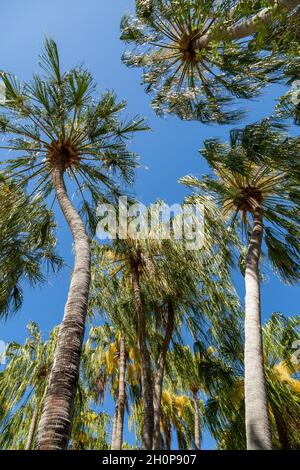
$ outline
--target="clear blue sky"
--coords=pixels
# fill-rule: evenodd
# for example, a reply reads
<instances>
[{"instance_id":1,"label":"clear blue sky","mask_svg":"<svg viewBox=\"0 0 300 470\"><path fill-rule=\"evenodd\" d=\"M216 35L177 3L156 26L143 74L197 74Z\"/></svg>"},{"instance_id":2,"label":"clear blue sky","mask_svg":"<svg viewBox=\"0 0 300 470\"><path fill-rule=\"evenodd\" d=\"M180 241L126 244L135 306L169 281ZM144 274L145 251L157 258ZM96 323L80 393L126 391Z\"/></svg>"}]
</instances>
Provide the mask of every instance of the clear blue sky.
<instances>
[{"instance_id":1,"label":"clear blue sky","mask_svg":"<svg viewBox=\"0 0 300 470\"><path fill-rule=\"evenodd\" d=\"M1 7L0 50L0 68L13 73L21 80L28 80L38 68L37 63L45 35L49 35L58 43L63 65L66 67L83 62L92 73L99 86L99 90L114 89L119 97L128 101L128 115L140 114L147 117L153 131L137 136L132 143L131 148L140 154L142 167L138 171L135 190L140 200L147 204L161 198L172 204L181 202L187 191L177 183L178 178L189 173L199 176L208 169L205 163L197 151L202 147L203 140L211 137L228 138L229 126L207 126L199 123L183 122L176 118L157 118L149 106L149 99L140 85L140 71L126 68L120 60L125 45L119 40L119 24L123 13L133 11L134 0L25 0L15 0L11 2L2 2ZM72 264L72 250L70 234L59 212L57 210L59 251L69 265L57 277L51 276L48 284L35 290L25 287L25 300L22 310L14 317L5 322L1 321L0 340L23 342L26 336L26 326L31 319L39 323L45 338L53 326L61 321L68 288ZM284 286L270 274L269 279L262 287L262 303L263 319L267 320L273 311L280 311L287 315L298 314L299 288ZM270 87L257 101L245 103L244 107L248 110L247 120L238 126L242 127L246 122L254 122L272 113L275 98L283 92L282 88ZM204 437L203 448L213 448L213 443L207 432ZM243 299L244 290L241 278L237 274L236 278L238 291ZM3 150L0 159L9 157Z\"/></svg>"}]
</instances>

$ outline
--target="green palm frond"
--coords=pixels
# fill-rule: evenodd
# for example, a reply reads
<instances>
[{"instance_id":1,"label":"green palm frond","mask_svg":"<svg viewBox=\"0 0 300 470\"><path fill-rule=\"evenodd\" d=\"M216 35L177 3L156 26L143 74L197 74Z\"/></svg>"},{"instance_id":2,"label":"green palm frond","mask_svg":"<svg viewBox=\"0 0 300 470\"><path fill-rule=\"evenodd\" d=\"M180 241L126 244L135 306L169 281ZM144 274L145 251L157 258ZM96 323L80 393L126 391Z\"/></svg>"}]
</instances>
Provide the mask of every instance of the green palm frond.
<instances>
[{"instance_id":1,"label":"green palm frond","mask_svg":"<svg viewBox=\"0 0 300 470\"><path fill-rule=\"evenodd\" d=\"M224 123L233 121L241 115L229 107L233 97L250 98L256 95L267 82L277 77L277 70L282 61L279 56L260 52L256 47L249 47L245 41L232 41L226 32L228 27L238 24L240 20L251 17L260 7L260 2L215 1L211 0L199 1L154 0L150 2L136 1L136 16L124 15L121 25L121 39L127 44L132 45L132 49L124 53L123 60L128 67L140 67L143 71L143 82L146 92L154 95L152 104L158 114L174 113L183 119L195 119L205 122L214 122Z\"/></svg>"},{"instance_id":2,"label":"green palm frond","mask_svg":"<svg viewBox=\"0 0 300 470\"><path fill-rule=\"evenodd\" d=\"M37 195L31 200L15 182L8 182L3 176L0 181L0 276L1 280L0 295L0 314L5 316L18 310L22 303L24 282L28 282L33 285L46 281L46 272L50 269L57 270L62 266L63 262L56 252L55 225L53 215L45 206L41 196Z\"/></svg>"}]
</instances>

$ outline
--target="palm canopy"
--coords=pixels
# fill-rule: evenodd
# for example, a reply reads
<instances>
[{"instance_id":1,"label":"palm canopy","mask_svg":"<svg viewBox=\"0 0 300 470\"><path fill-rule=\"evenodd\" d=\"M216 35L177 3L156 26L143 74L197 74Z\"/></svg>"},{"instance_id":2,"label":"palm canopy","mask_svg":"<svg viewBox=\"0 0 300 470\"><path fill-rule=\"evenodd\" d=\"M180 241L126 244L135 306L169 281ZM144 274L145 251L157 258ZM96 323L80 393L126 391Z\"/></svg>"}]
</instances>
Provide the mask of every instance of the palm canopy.
<instances>
[{"instance_id":1,"label":"palm canopy","mask_svg":"<svg viewBox=\"0 0 300 470\"><path fill-rule=\"evenodd\" d=\"M247 43L234 41L227 32L229 27L254 14L261 8L260 4L255 5L250 2L195 0L180 1L176 0L136 0L136 17L125 15L121 24L121 39L134 46L134 50L124 53L123 60L127 66L143 67L143 81L146 91L154 94L153 107L159 113L174 113L183 119L195 119L205 122L215 121L221 123L230 122L241 114L227 108L233 96L241 98L252 98L266 82L275 78L281 60L277 54L259 53L257 47L248 47Z\"/></svg>"},{"instance_id":2,"label":"palm canopy","mask_svg":"<svg viewBox=\"0 0 300 470\"><path fill-rule=\"evenodd\" d=\"M299 190L294 175L282 170L277 170L262 162L259 164L247 159L248 143L251 147L251 141L247 140L245 142L241 141L238 145L223 145L219 144L211 146L211 142L206 142L203 154L214 153L214 158L209 160L214 173L205 176L200 180L191 175L181 178L180 182L195 190L190 199L201 201L209 193L222 209L225 219L235 229L240 233L241 230L248 232L249 228L249 219L257 206L262 209L265 222L264 239L269 260L277 273L287 282L296 282L299 278L300 273L299 268Z\"/></svg>"},{"instance_id":3,"label":"palm canopy","mask_svg":"<svg viewBox=\"0 0 300 470\"><path fill-rule=\"evenodd\" d=\"M40 196L30 200L22 190L17 188L17 184L13 182L8 183L3 176L0 176L0 280L0 314L5 316L18 310L21 306L23 297L22 290L23 283L27 281L33 285L40 282L45 282L46 278L43 272L43 267L55 269L61 267L62 261L55 251L56 240L54 234L55 225L51 211L47 210Z\"/></svg>"},{"instance_id":4,"label":"palm canopy","mask_svg":"<svg viewBox=\"0 0 300 470\"><path fill-rule=\"evenodd\" d=\"M114 93L106 91L100 99L94 98L96 86L90 73L81 66L62 73L57 46L53 40L46 38L44 51L40 58L40 66L45 73L41 75L35 74L31 82L22 84L14 77L5 72L1 74L4 87L4 99L0 102L3 112L0 116L0 131L7 139L7 145L1 148L18 152L18 156L5 162L5 171L18 179L20 186L24 186L31 178L35 178L36 182L34 191L41 191L45 197L50 194L53 186L51 175L53 168L59 166L73 181L83 199L83 207L92 220L92 213L89 201L84 198L84 189L88 189L92 203L99 201L99 195L107 190L111 193L119 192L113 179L114 173L128 184L132 182L137 161L136 156L127 150L127 141L133 132L143 130L147 128L142 119L136 118L125 122L120 119L120 114L127 104L123 101L118 102Z\"/></svg>"}]
</instances>

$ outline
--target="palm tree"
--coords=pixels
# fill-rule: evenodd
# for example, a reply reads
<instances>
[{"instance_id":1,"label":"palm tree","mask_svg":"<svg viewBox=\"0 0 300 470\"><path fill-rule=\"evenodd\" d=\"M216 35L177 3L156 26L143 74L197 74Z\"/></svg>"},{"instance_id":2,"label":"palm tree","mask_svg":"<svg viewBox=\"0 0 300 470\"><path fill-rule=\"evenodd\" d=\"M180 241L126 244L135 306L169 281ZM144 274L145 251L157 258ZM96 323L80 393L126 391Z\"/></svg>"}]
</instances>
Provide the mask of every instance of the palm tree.
<instances>
[{"instance_id":1,"label":"palm tree","mask_svg":"<svg viewBox=\"0 0 300 470\"><path fill-rule=\"evenodd\" d=\"M269 411L272 429L273 445L275 449L299 449L299 442L298 435L295 431L299 425L300 414L299 409L299 380L292 377L298 373L299 365L292 364L291 357L292 343L299 337L297 330L299 323L299 317L285 317L280 314L273 314L270 319L263 327L264 358L266 377L266 384L269 406ZM243 343L236 342L233 352L234 361L230 361L227 374L230 379L229 383L221 381L210 396L206 403L205 420L208 427L220 448L229 450L246 449L245 425L243 364ZM220 360L225 364L221 356Z\"/></svg>"},{"instance_id":2,"label":"palm tree","mask_svg":"<svg viewBox=\"0 0 300 470\"><path fill-rule=\"evenodd\" d=\"M86 355L93 358L87 368L87 381L94 380L101 381L99 393L103 394L103 389L110 383L112 393L115 399L115 409L112 434L112 448L121 449L123 442L124 412L128 405L128 393L135 394L140 388L140 364L137 344L136 323L132 314L134 310L133 298L128 285L122 276L114 275L114 269L111 265L111 260L107 262L106 255L102 261L103 254L100 246L94 242L92 252L92 281L90 301L90 309L91 315L109 320L110 324L105 323L102 327L93 328L90 333L86 348L92 348L93 354ZM112 352L108 355L104 348ZM103 368L99 374L100 365ZM97 394L97 385L95 391Z\"/></svg>"},{"instance_id":3,"label":"palm tree","mask_svg":"<svg viewBox=\"0 0 300 470\"><path fill-rule=\"evenodd\" d=\"M189 448L193 439L194 406L193 401L189 396L182 394L177 394L171 389L165 389L162 393L162 414L161 418L162 440L162 448L171 449L172 431L174 430L176 434L179 449L184 450Z\"/></svg>"},{"instance_id":4,"label":"palm tree","mask_svg":"<svg viewBox=\"0 0 300 470\"><path fill-rule=\"evenodd\" d=\"M62 261L56 253L55 249L56 241L54 235L55 226L52 213L46 209L41 197L37 197L31 201L21 189L17 189L15 183L10 183L0 175L0 283L0 316L16 312L21 307L23 296L22 289L24 281L28 281L32 286L46 281L43 268L59 269L62 265Z\"/></svg>"},{"instance_id":5,"label":"palm tree","mask_svg":"<svg viewBox=\"0 0 300 470\"><path fill-rule=\"evenodd\" d=\"M7 368L0 374L0 403L1 435L0 448L13 448L15 447L27 450L35 448L37 428L38 422L40 418L47 388L47 384L52 365L57 342L58 328L55 328L51 333L48 341L44 342L42 339L41 332L36 323L32 322L28 325L29 336L23 345L12 343L8 346L6 353L8 361Z\"/></svg>"},{"instance_id":6,"label":"palm tree","mask_svg":"<svg viewBox=\"0 0 300 470\"><path fill-rule=\"evenodd\" d=\"M82 363L83 373L87 391L90 397L96 405L102 403L104 399L106 390L109 390L111 395L115 398L115 409L112 432L111 448L115 450L121 450L123 442L123 435L125 408L128 406L128 393L138 385L140 380L140 368L138 354L136 348L132 347L128 344L128 338L125 339L122 333L106 322L103 326L91 328L88 339L84 347ZM104 306L103 299L106 295L105 288L102 283L100 289L105 296L101 295L101 309ZM112 312L106 304L106 315ZM99 307L94 302L94 309Z\"/></svg>"},{"instance_id":7,"label":"palm tree","mask_svg":"<svg viewBox=\"0 0 300 470\"><path fill-rule=\"evenodd\" d=\"M103 246L98 250L104 252L110 274L115 275L123 270L127 285L131 286L134 306L136 314L137 324L138 348L140 353L141 369L142 393L144 414L143 437L142 437L144 449L152 449L153 425L153 394L150 357L147 345L146 330L146 320L141 291L141 283L140 278L142 269L145 269L141 254L141 245L139 240L125 239L127 240L114 240L112 245Z\"/></svg>"},{"instance_id":8,"label":"palm tree","mask_svg":"<svg viewBox=\"0 0 300 470\"><path fill-rule=\"evenodd\" d=\"M203 391L204 385L201 380L198 369L199 365L199 358L192 353L189 346L184 346L176 344L173 351L169 355L168 360L170 369L166 383L167 390L173 390L173 394L180 394L184 393L188 395L182 398L183 402L188 409L188 414L181 412L180 414L184 416L188 431L184 434L190 434L190 446L193 445L196 450L200 450L201 446L203 413L204 405L203 401L199 399L199 392ZM177 405L177 400L175 400L175 408ZM161 426L164 430L164 425Z\"/></svg>"},{"instance_id":9,"label":"palm tree","mask_svg":"<svg viewBox=\"0 0 300 470\"><path fill-rule=\"evenodd\" d=\"M300 444L296 430L299 426L300 422L300 404L299 397L300 387L299 374L300 366L292 361L291 351L293 342L299 340L299 332L300 316L286 317L278 313L274 313L268 322L263 326L263 337L264 341L268 399L270 404L270 410L274 432L276 448L280 448L284 450L299 448Z\"/></svg>"},{"instance_id":10,"label":"palm tree","mask_svg":"<svg viewBox=\"0 0 300 470\"><path fill-rule=\"evenodd\" d=\"M299 203L299 192L291 175L284 171L278 171L266 165L258 165L246 159L247 143L242 140L231 142L231 147L222 146L222 152L218 152L219 144L213 145L209 142L203 154L211 154L214 148L214 156L210 161L214 172L214 176L205 176L202 180L189 176L182 178L181 182L196 190L194 198L201 200L203 194L211 194L222 208L226 220L230 220L234 228L239 229L238 215L241 215L241 223L248 234L248 244L245 262L246 311L245 326L245 398L247 441L247 449L270 449L272 444L268 412L263 359L263 351L261 331L260 290L260 264L263 241L265 242L269 259L276 270L286 281L295 282L299 279L299 249L297 240L299 232L299 219L297 215L297 207ZM226 159L222 159L227 148L227 156L231 157L231 166ZM234 158L236 170L233 168L232 157Z\"/></svg>"},{"instance_id":11,"label":"palm tree","mask_svg":"<svg viewBox=\"0 0 300 470\"><path fill-rule=\"evenodd\" d=\"M73 205L67 191L64 178L69 175L83 198L83 209L88 216L91 227L95 227L93 208L104 196L104 187L112 194L119 194L112 177L114 171L125 182L132 182L137 158L126 149L126 138L136 131L144 130L146 127L141 119L122 123L119 118L119 113L125 106L124 102L118 103L113 93L107 92L97 102L93 97L95 86L91 75L80 66L62 73L57 47L53 40L46 39L44 52L40 58L40 65L47 75L43 76L35 75L32 82L22 85L13 77L3 73L2 77L5 88L5 99L1 105L5 112L1 117L1 133L10 138L6 148L22 152L20 157L7 161L6 168L9 173L19 179L19 185L23 186L32 178L38 180L33 192L40 190L46 198L54 188L56 198L73 235L75 260L68 298L60 330L55 361L51 375L43 412L39 428L39 449L66 449L70 435L73 404L74 400L84 333L90 281L90 246L83 219ZM86 199L83 194L84 189L88 190L90 200Z\"/></svg>"},{"instance_id":12,"label":"palm tree","mask_svg":"<svg viewBox=\"0 0 300 470\"><path fill-rule=\"evenodd\" d=\"M143 447L147 449L160 448L160 420L163 380L166 363L166 356L172 340L176 324L191 311L189 328L196 330L198 325L206 315L219 321L223 317L223 313L229 305L233 317L237 309L228 274L228 265L230 258L228 251L228 234L224 233L223 226L215 213L213 223L209 224L202 250L188 250L184 242L173 239L167 240L160 240L155 237L134 240L128 236L126 240L116 240L106 246L95 247L95 265L96 277L93 283L97 286L100 270L116 279L117 291L111 286L111 298L116 300L113 308L109 308L110 314L116 309L120 316L124 316L126 308L122 307L123 313L114 307L121 304L118 298L132 297L132 303L136 313L139 350L141 361L144 423L142 435ZM118 325L121 331L128 335L128 329ZM127 316L130 311L130 300L127 304ZM216 235L220 241L216 251ZM123 286L121 292L118 282L118 278ZM220 281L216 290L216 278ZM103 309L103 299L99 304ZM114 323L118 316L115 312Z\"/></svg>"},{"instance_id":13,"label":"palm tree","mask_svg":"<svg viewBox=\"0 0 300 470\"><path fill-rule=\"evenodd\" d=\"M253 3L245 2L210 1L146 0L136 0L136 17L125 15L121 25L122 32L121 37L125 42L133 45L133 50L126 52L122 58L127 66L141 67L143 71L143 81L146 91L156 94L151 104L158 113L175 113L184 119L197 119L203 122L215 121L220 123L229 122L238 117L239 113L225 110L233 95L242 98L249 98L257 93L260 87L277 75L277 68L285 62L279 54L260 53L261 49L267 49L269 44L265 36L266 29L263 25L272 26L284 16L281 24L285 24L289 19L289 12L299 6L299 0L282 0L272 7L262 8ZM248 47L247 41L238 41L256 33L259 39L254 47Z\"/></svg>"},{"instance_id":14,"label":"palm tree","mask_svg":"<svg viewBox=\"0 0 300 470\"><path fill-rule=\"evenodd\" d=\"M37 430L45 398L49 376L54 358L58 334L58 327L54 328L47 341L43 341L39 327L32 321L28 326L29 336L23 345L12 343L8 346L7 353L8 363L6 369L0 374L0 427L1 431L0 448L5 449L17 449L32 450L37 448ZM108 448L106 430L109 418L105 413L95 413L91 408L91 397L81 376L77 389L75 400L73 424L70 445L70 449L103 449Z\"/></svg>"}]
</instances>

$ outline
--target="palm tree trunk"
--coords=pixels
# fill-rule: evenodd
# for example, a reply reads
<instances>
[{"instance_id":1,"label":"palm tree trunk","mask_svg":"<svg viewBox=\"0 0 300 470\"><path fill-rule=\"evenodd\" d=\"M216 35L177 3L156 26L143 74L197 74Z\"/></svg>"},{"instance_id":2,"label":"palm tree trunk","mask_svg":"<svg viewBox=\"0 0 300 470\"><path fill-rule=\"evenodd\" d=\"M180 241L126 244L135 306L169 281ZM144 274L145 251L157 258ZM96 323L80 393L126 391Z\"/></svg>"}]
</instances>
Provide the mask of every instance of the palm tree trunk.
<instances>
[{"instance_id":1,"label":"palm tree trunk","mask_svg":"<svg viewBox=\"0 0 300 470\"><path fill-rule=\"evenodd\" d=\"M154 405L154 428L153 445L153 449L156 450L161 449L161 434L160 429L161 407L162 390L163 386L163 380L165 365L167 351L168 351L173 332L174 326L174 310L171 301L168 305L168 315L165 336L161 349L157 363L156 368L156 373L154 383L154 395L153 399Z\"/></svg>"},{"instance_id":2,"label":"palm tree trunk","mask_svg":"<svg viewBox=\"0 0 300 470\"><path fill-rule=\"evenodd\" d=\"M300 2L299 0L277 0L273 7L267 7L263 9L259 12L247 20L241 22L226 29L226 38L233 40L238 40L252 35L259 31L262 24L265 24L271 21L275 11L283 8L289 11L296 7ZM193 47L196 49L200 49L206 47L213 38L213 31L209 31L204 35L199 37L194 40Z\"/></svg>"},{"instance_id":3,"label":"palm tree trunk","mask_svg":"<svg viewBox=\"0 0 300 470\"><path fill-rule=\"evenodd\" d=\"M118 397L115 403L115 408L113 421L112 438L111 445L111 449L114 449L115 447L116 433L118 418Z\"/></svg>"},{"instance_id":4,"label":"palm tree trunk","mask_svg":"<svg viewBox=\"0 0 300 470\"><path fill-rule=\"evenodd\" d=\"M32 449L36 429L38 420L39 408L37 400L36 399L34 406L33 413L30 425L29 431L26 442L24 450L28 450Z\"/></svg>"},{"instance_id":5,"label":"palm tree trunk","mask_svg":"<svg viewBox=\"0 0 300 470\"><path fill-rule=\"evenodd\" d=\"M90 246L83 221L73 206L67 194L63 176L64 170L61 165L53 169L52 173L53 183L59 204L73 235L75 259L67 302L65 306L64 317L60 327L54 361L49 380L48 387L38 431L38 447L42 450L59 450L67 448L70 435L74 401L79 373L80 362L84 335L90 283Z\"/></svg>"},{"instance_id":6,"label":"palm tree trunk","mask_svg":"<svg viewBox=\"0 0 300 470\"><path fill-rule=\"evenodd\" d=\"M122 336L120 340L120 347L119 370L119 382L118 403L118 407L117 422L115 438L114 447L112 447L112 450L122 450L123 436L124 419L125 403L125 398L126 400L125 391L125 384L126 362L126 355L125 342L125 338Z\"/></svg>"},{"instance_id":7,"label":"palm tree trunk","mask_svg":"<svg viewBox=\"0 0 300 470\"><path fill-rule=\"evenodd\" d=\"M195 448L196 450L200 450L201 446L201 442L200 425L200 416L198 403L196 394L193 395L194 411L194 440Z\"/></svg>"},{"instance_id":8,"label":"palm tree trunk","mask_svg":"<svg viewBox=\"0 0 300 470\"><path fill-rule=\"evenodd\" d=\"M135 305L137 317L138 329L138 344L141 361L141 373L142 393L143 415L142 444L142 449L147 450L152 450L154 423L153 394L151 364L149 352L147 347L146 330L146 321L143 309L140 287L139 274L137 264L133 261L131 264L131 271Z\"/></svg>"},{"instance_id":9,"label":"palm tree trunk","mask_svg":"<svg viewBox=\"0 0 300 470\"><path fill-rule=\"evenodd\" d=\"M246 433L247 437L247 450L256 450L271 449L272 445L270 425L269 421L266 391L261 324L260 288L259 269L259 262L260 258L263 233L263 216L262 209L258 206L253 213L253 228L251 236L246 259L245 282L246 291L245 306L245 386Z\"/></svg>"}]
</instances>

